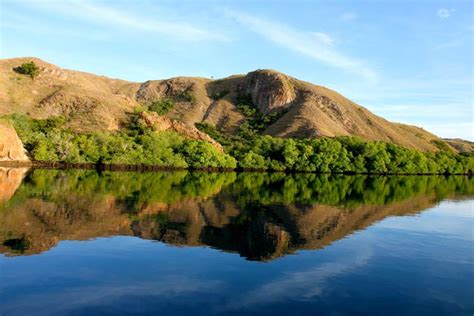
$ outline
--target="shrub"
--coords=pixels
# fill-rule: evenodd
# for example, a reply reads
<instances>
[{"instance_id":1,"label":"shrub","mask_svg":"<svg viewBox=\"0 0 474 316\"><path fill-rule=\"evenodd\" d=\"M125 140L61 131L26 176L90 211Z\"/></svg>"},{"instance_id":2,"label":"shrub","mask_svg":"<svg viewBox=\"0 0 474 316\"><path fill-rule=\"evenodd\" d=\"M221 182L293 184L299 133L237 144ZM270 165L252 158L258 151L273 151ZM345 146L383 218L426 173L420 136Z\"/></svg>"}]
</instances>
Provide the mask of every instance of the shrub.
<instances>
[{"instance_id":1,"label":"shrub","mask_svg":"<svg viewBox=\"0 0 474 316\"><path fill-rule=\"evenodd\" d=\"M40 72L40 68L32 61L30 62L24 63L21 65L13 69L17 72L21 74L27 75L31 77L33 79L37 76L38 76Z\"/></svg>"}]
</instances>

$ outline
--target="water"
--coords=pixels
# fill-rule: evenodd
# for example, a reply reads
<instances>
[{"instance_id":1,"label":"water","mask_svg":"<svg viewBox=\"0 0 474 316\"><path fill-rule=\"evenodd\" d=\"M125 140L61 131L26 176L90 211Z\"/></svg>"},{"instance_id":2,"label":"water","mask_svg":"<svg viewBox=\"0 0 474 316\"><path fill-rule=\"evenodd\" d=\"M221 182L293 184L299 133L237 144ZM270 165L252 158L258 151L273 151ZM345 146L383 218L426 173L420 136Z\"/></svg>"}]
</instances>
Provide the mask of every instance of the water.
<instances>
[{"instance_id":1,"label":"water","mask_svg":"<svg viewBox=\"0 0 474 316\"><path fill-rule=\"evenodd\" d=\"M295 175L252 173L163 172L155 173L96 172L81 170L48 170L0 169L0 315L9 315L234 315L248 314L257 315L471 315L474 311L474 179L466 177L388 177Z\"/></svg>"}]
</instances>

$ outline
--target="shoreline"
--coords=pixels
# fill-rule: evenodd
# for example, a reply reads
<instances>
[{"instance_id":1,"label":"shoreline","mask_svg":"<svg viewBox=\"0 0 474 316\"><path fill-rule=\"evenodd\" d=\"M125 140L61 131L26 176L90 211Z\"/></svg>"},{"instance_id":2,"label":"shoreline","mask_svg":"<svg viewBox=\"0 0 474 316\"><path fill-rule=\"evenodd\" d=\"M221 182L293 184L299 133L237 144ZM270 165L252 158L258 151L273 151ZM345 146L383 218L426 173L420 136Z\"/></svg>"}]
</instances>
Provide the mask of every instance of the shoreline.
<instances>
[{"instance_id":1,"label":"shoreline","mask_svg":"<svg viewBox=\"0 0 474 316\"><path fill-rule=\"evenodd\" d=\"M272 173L299 174L323 174L346 175L392 176L435 176L449 176L453 175L464 176L472 176L472 173L458 173L454 174L446 173L374 173L364 172L360 173L354 172L318 172L312 171L280 170L262 169L240 168L214 168L210 167L204 168L189 168L165 166L147 165L108 164L80 163L52 162L28 161L0 161L0 167L11 168L21 168L44 169L60 170L75 169L79 169L103 171L126 171L137 172L160 171L191 171L214 172L249 172Z\"/></svg>"}]
</instances>

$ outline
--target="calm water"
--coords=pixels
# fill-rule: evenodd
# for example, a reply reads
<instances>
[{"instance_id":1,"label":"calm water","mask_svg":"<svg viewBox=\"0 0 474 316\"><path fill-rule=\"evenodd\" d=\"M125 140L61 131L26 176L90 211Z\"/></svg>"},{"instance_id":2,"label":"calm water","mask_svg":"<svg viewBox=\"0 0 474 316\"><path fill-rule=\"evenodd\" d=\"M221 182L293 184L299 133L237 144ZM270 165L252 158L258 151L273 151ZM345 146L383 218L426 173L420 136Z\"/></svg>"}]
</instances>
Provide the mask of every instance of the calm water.
<instances>
[{"instance_id":1,"label":"calm water","mask_svg":"<svg viewBox=\"0 0 474 316\"><path fill-rule=\"evenodd\" d=\"M386 177L182 172L141 173L43 170L0 169L0 315L212 315L216 314L301 315L472 315L474 311L474 179L465 177Z\"/></svg>"}]
</instances>

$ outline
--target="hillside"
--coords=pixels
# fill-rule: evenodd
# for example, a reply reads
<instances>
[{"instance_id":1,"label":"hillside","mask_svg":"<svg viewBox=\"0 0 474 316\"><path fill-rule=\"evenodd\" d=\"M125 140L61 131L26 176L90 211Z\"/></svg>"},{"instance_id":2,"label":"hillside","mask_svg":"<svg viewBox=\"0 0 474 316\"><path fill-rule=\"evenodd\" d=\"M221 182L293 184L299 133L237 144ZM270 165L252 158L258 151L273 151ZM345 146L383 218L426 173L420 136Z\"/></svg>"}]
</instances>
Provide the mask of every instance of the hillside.
<instances>
[{"instance_id":1,"label":"hillside","mask_svg":"<svg viewBox=\"0 0 474 316\"><path fill-rule=\"evenodd\" d=\"M450 139L444 138L443 141L447 143L457 150L459 152L474 152L474 142L457 138L455 139Z\"/></svg>"},{"instance_id":2,"label":"hillside","mask_svg":"<svg viewBox=\"0 0 474 316\"><path fill-rule=\"evenodd\" d=\"M390 142L410 148L426 151L435 151L439 148L433 143L444 141L421 128L387 121L330 89L304 82L272 70L259 70L243 75L237 75L218 80L213 80L202 78L180 77L163 80L152 80L142 83L135 83L82 72L63 69L36 58L0 59L0 116L15 113L22 113L36 119L62 115L68 118L67 127L80 131L103 130L116 131L129 120L131 114L139 107L147 107L162 100L172 100L174 105L165 115L169 119L178 121L191 129L188 135L195 135L194 124L201 122L208 123L217 127L226 133L232 133L247 120L238 105L238 101L247 98L249 103L256 107L262 117L271 116L277 119L263 128L261 133L279 137L309 138L351 135L367 140L376 140ZM15 72L14 68L28 61L34 61L41 69L39 76L33 79Z\"/></svg>"}]
</instances>

